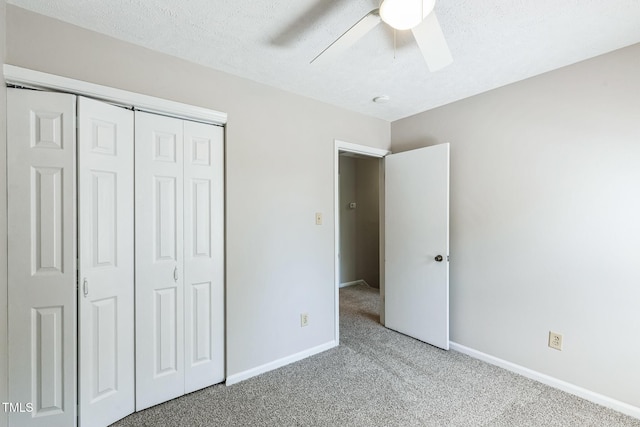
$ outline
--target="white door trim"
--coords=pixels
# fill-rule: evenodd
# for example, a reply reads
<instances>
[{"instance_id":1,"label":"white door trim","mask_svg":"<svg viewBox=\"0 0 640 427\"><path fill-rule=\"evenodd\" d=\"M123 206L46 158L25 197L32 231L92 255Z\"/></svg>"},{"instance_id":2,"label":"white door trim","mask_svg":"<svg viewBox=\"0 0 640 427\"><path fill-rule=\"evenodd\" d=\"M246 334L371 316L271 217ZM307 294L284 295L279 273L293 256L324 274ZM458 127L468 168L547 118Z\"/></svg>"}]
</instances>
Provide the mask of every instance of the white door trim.
<instances>
[{"instance_id":1,"label":"white door trim","mask_svg":"<svg viewBox=\"0 0 640 427\"><path fill-rule=\"evenodd\" d=\"M334 233L334 292L335 296L334 303L335 327L335 345L339 345L339 295L340 281L339 270L340 264L339 253L340 239L339 216L339 208L340 204L339 197L339 156L340 152L349 152L375 158L383 158L392 152L386 150L342 141L336 139L334 142Z\"/></svg>"},{"instance_id":2,"label":"white door trim","mask_svg":"<svg viewBox=\"0 0 640 427\"><path fill-rule=\"evenodd\" d=\"M136 109L142 111L223 126L227 123L227 114L222 112L163 99L87 82L10 65L4 63L3 70L6 84L38 89L46 89L55 91L66 92Z\"/></svg>"}]
</instances>

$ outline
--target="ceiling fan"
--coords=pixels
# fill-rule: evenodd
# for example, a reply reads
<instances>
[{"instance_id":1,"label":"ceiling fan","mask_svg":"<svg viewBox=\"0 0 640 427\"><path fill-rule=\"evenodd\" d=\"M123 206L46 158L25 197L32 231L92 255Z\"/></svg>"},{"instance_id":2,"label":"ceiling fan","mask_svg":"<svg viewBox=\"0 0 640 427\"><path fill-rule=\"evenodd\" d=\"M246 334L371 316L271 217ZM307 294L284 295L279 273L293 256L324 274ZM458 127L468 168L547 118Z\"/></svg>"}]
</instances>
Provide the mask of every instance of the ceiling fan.
<instances>
[{"instance_id":1,"label":"ceiling fan","mask_svg":"<svg viewBox=\"0 0 640 427\"><path fill-rule=\"evenodd\" d=\"M373 9L313 59L311 63L327 62L334 59L365 35L382 21L397 30L411 30L422 53L430 71L433 72L443 68L450 64L453 60L439 23L434 11L435 0L384 0L378 9Z\"/></svg>"}]
</instances>

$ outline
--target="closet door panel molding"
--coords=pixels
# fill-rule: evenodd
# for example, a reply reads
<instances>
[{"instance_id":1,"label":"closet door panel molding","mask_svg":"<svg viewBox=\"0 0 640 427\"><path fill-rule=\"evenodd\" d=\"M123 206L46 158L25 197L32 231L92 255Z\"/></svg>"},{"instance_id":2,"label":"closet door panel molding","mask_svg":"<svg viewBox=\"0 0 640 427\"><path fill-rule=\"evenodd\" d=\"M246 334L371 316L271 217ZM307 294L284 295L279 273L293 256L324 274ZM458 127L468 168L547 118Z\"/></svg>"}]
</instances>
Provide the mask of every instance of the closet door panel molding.
<instances>
[{"instance_id":1,"label":"closet door panel molding","mask_svg":"<svg viewBox=\"0 0 640 427\"><path fill-rule=\"evenodd\" d=\"M80 281L79 300L79 400L80 422L81 426L106 426L135 411L134 354L134 275L133 120L133 112L119 107L80 97L78 101L78 184L79 213L78 217L79 277Z\"/></svg>"},{"instance_id":2,"label":"closet door panel molding","mask_svg":"<svg viewBox=\"0 0 640 427\"><path fill-rule=\"evenodd\" d=\"M140 112L135 112L135 165L136 217L135 221L136 253L136 410L140 410L184 394L184 321L183 254L183 125L181 120Z\"/></svg>"},{"instance_id":3,"label":"closet door panel molding","mask_svg":"<svg viewBox=\"0 0 640 427\"><path fill-rule=\"evenodd\" d=\"M8 241L8 269L9 391L8 402L32 403L32 411L9 413L9 424L23 426L74 426L76 419L76 330L75 179L75 95L30 91L9 88L8 93L7 149Z\"/></svg>"},{"instance_id":4,"label":"closet door panel molding","mask_svg":"<svg viewBox=\"0 0 640 427\"><path fill-rule=\"evenodd\" d=\"M224 380L224 283L223 236L224 231L223 208L224 175L223 164L223 129L216 126L184 121L185 195L185 293L185 376L185 392L190 392L220 382Z\"/></svg>"}]
</instances>

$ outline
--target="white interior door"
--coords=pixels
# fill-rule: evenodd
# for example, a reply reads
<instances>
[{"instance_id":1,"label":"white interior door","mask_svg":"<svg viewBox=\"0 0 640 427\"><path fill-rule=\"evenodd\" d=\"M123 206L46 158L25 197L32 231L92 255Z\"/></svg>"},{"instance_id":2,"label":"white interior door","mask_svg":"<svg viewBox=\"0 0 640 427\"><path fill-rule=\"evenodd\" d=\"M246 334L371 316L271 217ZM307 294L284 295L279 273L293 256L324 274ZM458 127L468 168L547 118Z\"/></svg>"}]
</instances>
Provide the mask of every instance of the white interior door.
<instances>
[{"instance_id":1,"label":"white interior door","mask_svg":"<svg viewBox=\"0 0 640 427\"><path fill-rule=\"evenodd\" d=\"M185 394L224 380L224 264L223 241L224 237L223 180L223 128L206 124L184 121L184 231L185 341Z\"/></svg>"},{"instance_id":2,"label":"white interior door","mask_svg":"<svg viewBox=\"0 0 640 427\"><path fill-rule=\"evenodd\" d=\"M76 424L76 315L75 197L75 115L76 97L72 95L15 89L8 89L7 151L8 175L8 325L9 353L8 358L9 402L32 403L32 411L9 412L9 424L19 426L68 427Z\"/></svg>"},{"instance_id":3,"label":"white interior door","mask_svg":"<svg viewBox=\"0 0 640 427\"><path fill-rule=\"evenodd\" d=\"M78 294L79 308L79 413L81 426L107 426L135 411L134 354L134 277L133 112L97 101L80 97L78 101L78 248L80 289Z\"/></svg>"},{"instance_id":4,"label":"white interior door","mask_svg":"<svg viewBox=\"0 0 640 427\"><path fill-rule=\"evenodd\" d=\"M449 295L448 264L449 242L449 143L390 155L385 158L385 315L385 325L389 328L444 349L449 349Z\"/></svg>"},{"instance_id":5,"label":"white interior door","mask_svg":"<svg viewBox=\"0 0 640 427\"><path fill-rule=\"evenodd\" d=\"M136 411L184 394L184 372L183 235L183 124L181 120L140 112L135 112L135 198L136 272L136 312Z\"/></svg>"}]
</instances>

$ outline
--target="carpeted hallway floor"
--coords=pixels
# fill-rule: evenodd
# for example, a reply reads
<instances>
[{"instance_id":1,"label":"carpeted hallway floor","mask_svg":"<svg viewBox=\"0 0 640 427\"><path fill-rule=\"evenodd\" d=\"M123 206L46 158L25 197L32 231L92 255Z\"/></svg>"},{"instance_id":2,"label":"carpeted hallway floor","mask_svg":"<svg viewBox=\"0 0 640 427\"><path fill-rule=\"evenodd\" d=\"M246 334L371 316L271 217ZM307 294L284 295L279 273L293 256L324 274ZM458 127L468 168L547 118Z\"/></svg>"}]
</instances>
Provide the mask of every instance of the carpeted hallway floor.
<instances>
[{"instance_id":1,"label":"carpeted hallway floor","mask_svg":"<svg viewBox=\"0 0 640 427\"><path fill-rule=\"evenodd\" d=\"M640 421L453 351L446 352L384 328L379 323L377 290L360 285L340 290L340 320L341 346L229 387L216 385L132 415L116 423L114 427L136 426L451 426L559 426L603 426L640 427Z\"/></svg>"}]
</instances>

